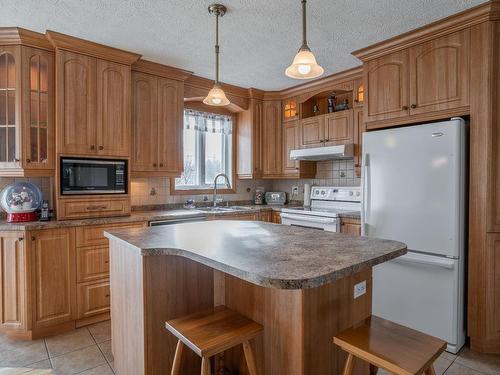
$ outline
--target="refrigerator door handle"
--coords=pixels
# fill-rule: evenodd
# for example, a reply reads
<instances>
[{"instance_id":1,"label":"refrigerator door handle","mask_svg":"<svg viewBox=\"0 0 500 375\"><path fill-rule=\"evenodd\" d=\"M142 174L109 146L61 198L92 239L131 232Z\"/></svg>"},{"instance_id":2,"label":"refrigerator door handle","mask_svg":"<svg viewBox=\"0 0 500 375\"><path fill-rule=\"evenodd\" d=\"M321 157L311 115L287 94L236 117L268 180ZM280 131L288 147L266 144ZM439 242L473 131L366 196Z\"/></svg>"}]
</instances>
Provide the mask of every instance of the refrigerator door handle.
<instances>
[{"instance_id":1,"label":"refrigerator door handle","mask_svg":"<svg viewBox=\"0 0 500 375\"><path fill-rule=\"evenodd\" d=\"M449 269L453 269L455 266L455 261L457 260L452 259L422 254L412 253L407 253L407 254L397 258L393 259L393 262L403 264L419 264Z\"/></svg>"},{"instance_id":2,"label":"refrigerator door handle","mask_svg":"<svg viewBox=\"0 0 500 375\"><path fill-rule=\"evenodd\" d=\"M365 154L362 159L363 176L362 183L362 199L361 220L362 224L361 229L361 236L367 236L368 234L366 221L367 217L368 197L368 178L369 170L368 161L369 157L368 154Z\"/></svg>"}]
</instances>

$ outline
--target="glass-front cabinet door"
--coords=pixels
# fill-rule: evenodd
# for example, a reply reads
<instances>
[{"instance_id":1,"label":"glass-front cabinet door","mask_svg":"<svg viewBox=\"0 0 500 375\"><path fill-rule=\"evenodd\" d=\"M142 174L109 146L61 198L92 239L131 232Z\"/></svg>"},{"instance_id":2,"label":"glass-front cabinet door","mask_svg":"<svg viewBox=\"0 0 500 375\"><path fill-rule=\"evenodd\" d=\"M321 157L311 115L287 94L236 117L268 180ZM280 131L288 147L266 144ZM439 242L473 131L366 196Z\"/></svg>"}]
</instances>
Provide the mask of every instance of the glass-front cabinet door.
<instances>
[{"instance_id":1,"label":"glass-front cabinet door","mask_svg":"<svg viewBox=\"0 0 500 375\"><path fill-rule=\"evenodd\" d=\"M19 129L20 95L19 97L20 86L19 88L20 76L19 66L20 58L20 51L19 47L0 47L0 168L14 168L19 167L20 154L19 139L20 141Z\"/></svg>"},{"instance_id":2,"label":"glass-front cabinet door","mask_svg":"<svg viewBox=\"0 0 500 375\"><path fill-rule=\"evenodd\" d=\"M54 63L54 53L45 50L24 46L0 46L0 176L50 175L54 167Z\"/></svg>"},{"instance_id":3,"label":"glass-front cabinet door","mask_svg":"<svg viewBox=\"0 0 500 375\"><path fill-rule=\"evenodd\" d=\"M23 138L24 142L23 153L23 167L26 169L54 169L53 143L54 131L53 94L54 76L54 57L52 53L47 51L27 47L23 47L22 51L23 67L23 104L27 106L23 110Z\"/></svg>"}]
</instances>

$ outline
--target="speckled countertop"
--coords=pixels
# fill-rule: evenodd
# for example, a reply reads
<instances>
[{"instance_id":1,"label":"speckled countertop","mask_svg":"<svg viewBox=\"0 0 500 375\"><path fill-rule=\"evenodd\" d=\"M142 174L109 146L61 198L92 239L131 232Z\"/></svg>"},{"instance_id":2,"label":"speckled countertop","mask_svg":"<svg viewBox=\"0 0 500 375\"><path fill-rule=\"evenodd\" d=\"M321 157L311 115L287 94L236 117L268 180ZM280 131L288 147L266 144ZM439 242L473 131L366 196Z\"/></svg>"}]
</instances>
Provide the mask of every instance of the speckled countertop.
<instances>
[{"instance_id":1,"label":"speckled countertop","mask_svg":"<svg viewBox=\"0 0 500 375\"><path fill-rule=\"evenodd\" d=\"M138 251L144 256L167 255L177 255L185 257L257 285L282 289L300 289L318 287L402 255L406 253L406 245L400 242L347 235L316 230L261 222L239 221L206 221L151 228L114 231L104 234L109 238L131 247L133 251Z\"/></svg>"},{"instance_id":2,"label":"speckled countertop","mask_svg":"<svg viewBox=\"0 0 500 375\"><path fill-rule=\"evenodd\" d=\"M26 231L33 230L57 228L82 226L93 225L100 225L133 222L164 220L171 220L203 215L232 215L272 210L279 211L285 206L253 205L244 205L245 210L241 210L228 212L208 212L195 209L182 209L178 208L159 210L132 211L131 215L122 217L110 217L87 219L65 220L53 220L44 222L40 221L21 223L8 223L4 220L0 220L0 230ZM342 217L359 219L361 214L354 212L338 215Z\"/></svg>"}]
</instances>

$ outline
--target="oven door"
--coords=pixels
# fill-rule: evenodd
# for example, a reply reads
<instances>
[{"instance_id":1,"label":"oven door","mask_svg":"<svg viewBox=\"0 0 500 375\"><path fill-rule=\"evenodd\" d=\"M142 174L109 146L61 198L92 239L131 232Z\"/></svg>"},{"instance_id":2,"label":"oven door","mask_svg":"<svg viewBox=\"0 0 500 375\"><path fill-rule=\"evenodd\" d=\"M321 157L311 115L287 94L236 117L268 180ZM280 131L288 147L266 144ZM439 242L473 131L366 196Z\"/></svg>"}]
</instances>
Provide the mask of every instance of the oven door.
<instances>
[{"instance_id":1,"label":"oven door","mask_svg":"<svg viewBox=\"0 0 500 375\"><path fill-rule=\"evenodd\" d=\"M127 191L127 170L126 161L120 160L77 159L75 158L61 158L61 173L60 178L62 195L95 194L125 194Z\"/></svg>"},{"instance_id":2,"label":"oven door","mask_svg":"<svg viewBox=\"0 0 500 375\"><path fill-rule=\"evenodd\" d=\"M339 229L339 221L337 218L323 217L309 215L299 214L281 213L281 223L284 225L298 226L302 227L311 228L327 231L333 232L337 232Z\"/></svg>"}]
</instances>

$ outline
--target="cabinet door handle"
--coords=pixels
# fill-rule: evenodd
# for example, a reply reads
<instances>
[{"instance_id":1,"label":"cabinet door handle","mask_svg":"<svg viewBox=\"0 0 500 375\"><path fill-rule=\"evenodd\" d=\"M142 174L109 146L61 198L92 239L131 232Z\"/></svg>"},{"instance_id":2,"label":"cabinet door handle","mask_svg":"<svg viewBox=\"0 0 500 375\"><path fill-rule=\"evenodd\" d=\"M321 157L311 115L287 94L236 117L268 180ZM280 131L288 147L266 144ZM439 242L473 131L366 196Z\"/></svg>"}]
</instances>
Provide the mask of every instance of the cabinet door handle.
<instances>
[{"instance_id":1,"label":"cabinet door handle","mask_svg":"<svg viewBox=\"0 0 500 375\"><path fill-rule=\"evenodd\" d=\"M96 205L92 206L87 206L87 210L92 210L105 209L108 207L106 206L101 206Z\"/></svg>"},{"instance_id":2,"label":"cabinet door handle","mask_svg":"<svg viewBox=\"0 0 500 375\"><path fill-rule=\"evenodd\" d=\"M35 241L36 240L35 236L32 236L31 239L33 241Z\"/></svg>"},{"instance_id":3,"label":"cabinet door handle","mask_svg":"<svg viewBox=\"0 0 500 375\"><path fill-rule=\"evenodd\" d=\"M162 163L160 163L159 166L162 167L165 165Z\"/></svg>"},{"instance_id":4,"label":"cabinet door handle","mask_svg":"<svg viewBox=\"0 0 500 375\"><path fill-rule=\"evenodd\" d=\"M417 106L416 104L412 104L410 107L412 108L410 109L414 109L418 107Z\"/></svg>"},{"instance_id":5,"label":"cabinet door handle","mask_svg":"<svg viewBox=\"0 0 500 375\"><path fill-rule=\"evenodd\" d=\"M14 158L14 162L18 162L21 160L18 158Z\"/></svg>"},{"instance_id":6,"label":"cabinet door handle","mask_svg":"<svg viewBox=\"0 0 500 375\"><path fill-rule=\"evenodd\" d=\"M105 297L108 298L110 297L110 294L106 294Z\"/></svg>"},{"instance_id":7,"label":"cabinet door handle","mask_svg":"<svg viewBox=\"0 0 500 375\"><path fill-rule=\"evenodd\" d=\"M408 106L402 106L402 110L407 111L408 110Z\"/></svg>"},{"instance_id":8,"label":"cabinet door handle","mask_svg":"<svg viewBox=\"0 0 500 375\"><path fill-rule=\"evenodd\" d=\"M20 242L24 240L24 238L23 237L19 237L18 240L19 242L20 240Z\"/></svg>"},{"instance_id":9,"label":"cabinet door handle","mask_svg":"<svg viewBox=\"0 0 500 375\"><path fill-rule=\"evenodd\" d=\"M91 145L90 148L91 150L95 150L95 145Z\"/></svg>"},{"instance_id":10,"label":"cabinet door handle","mask_svg":"<svg viewBox=\"0 0 500 375\"><path fill-rule=\"evenodd\" d=\"M103 150L105 148L103 146L99 146L99 150Z\"/></svg>"},{"instance_id":11,"label":"cabinet door handle","mask_svg":"<svg viewBox=\"0 0 500 375\"><path fill-rule=\"evenodd\" d=\"M155 163L153 163L153 167L157 167L157 164Z\"/></svg>"},{"instance_id":12,"label":"cabinet door handle","mask_svg":"<svg viewBox=\"0 0 500 375\"><path fill-rule=\"evenodd\" d=\"M31 159L27 158L26 161L28 163L32 162L31 161Z\"/></svg>"},{"instance_id":13,"label":"cabinet door handle","mask_svg":"<svg viewBox=\"0 0 500 375\"><path fill-rule=\"evenodd\" d=\"M109 264L109 260L107 260L103 262L106 264Z\"/></svg>"}]
</instances>

